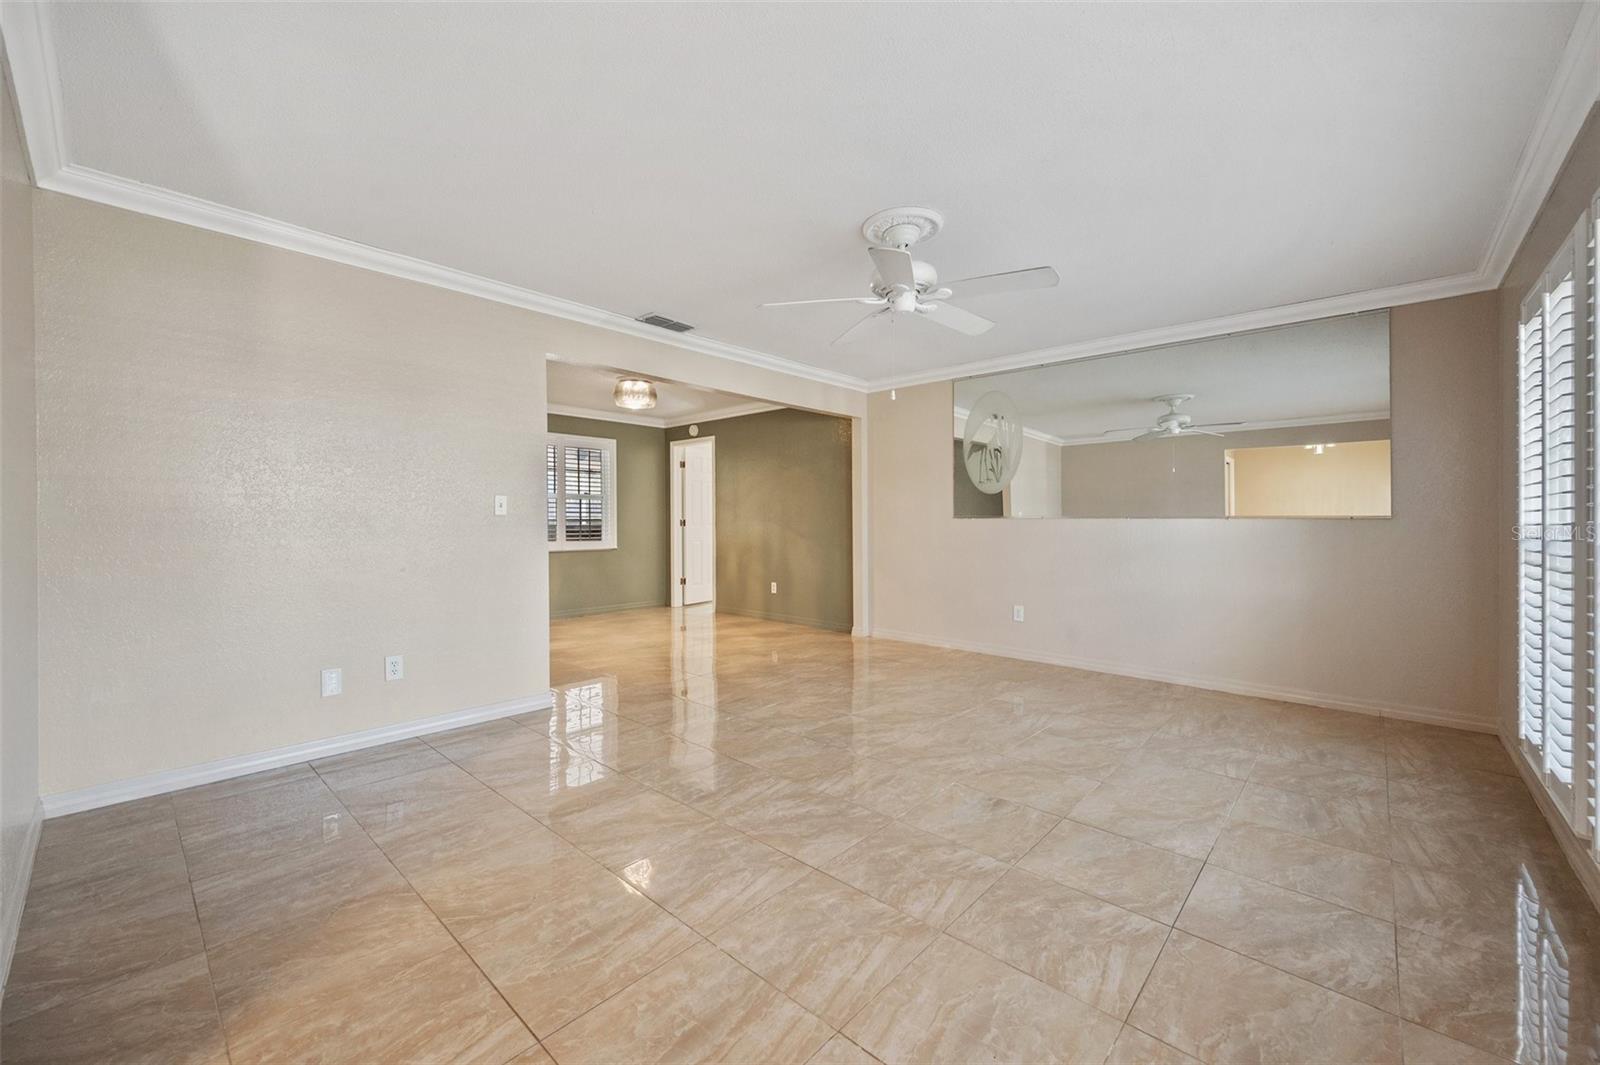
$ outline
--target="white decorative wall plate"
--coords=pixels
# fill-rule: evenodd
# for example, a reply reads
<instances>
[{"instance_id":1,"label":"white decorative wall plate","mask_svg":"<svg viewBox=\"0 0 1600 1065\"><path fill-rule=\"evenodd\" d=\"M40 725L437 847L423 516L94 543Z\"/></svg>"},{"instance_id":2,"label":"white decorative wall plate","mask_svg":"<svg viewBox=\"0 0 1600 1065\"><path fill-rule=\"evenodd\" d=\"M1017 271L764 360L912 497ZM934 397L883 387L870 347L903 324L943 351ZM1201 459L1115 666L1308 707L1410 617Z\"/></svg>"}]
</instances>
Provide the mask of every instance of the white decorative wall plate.
<instances>
[{"instance_id":1,"label":"white decorative wall plate","mask_svg":"<svg viewBox=\"0 0 1600 1065\"><path fill-rule=\"evenodd\" d=\"M962 454L969 478L980 491L989 494L999 494L1014 478L1022 458L1023 428L1015 405L1010 397L1000 391L992 391L981 396L969 411L965 425Z\"/></svg>"}]
</instances>

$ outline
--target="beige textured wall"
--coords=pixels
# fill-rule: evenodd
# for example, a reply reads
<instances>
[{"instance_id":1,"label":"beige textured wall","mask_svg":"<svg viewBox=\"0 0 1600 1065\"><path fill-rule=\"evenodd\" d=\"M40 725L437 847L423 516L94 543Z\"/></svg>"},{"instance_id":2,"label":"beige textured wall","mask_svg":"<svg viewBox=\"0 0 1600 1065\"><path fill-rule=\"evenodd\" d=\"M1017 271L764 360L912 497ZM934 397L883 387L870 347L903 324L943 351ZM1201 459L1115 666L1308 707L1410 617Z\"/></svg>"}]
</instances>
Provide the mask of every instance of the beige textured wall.
<instances>
[{"instance_id":1,"label":"beige textured wall","mask_svg":"<svg viewBox=\"0 0 1600 1065\"><path fill-rule=\"evenodd\" d=\"M9 932L15 928L27 886L21 878L29 863L28 847L38 795L38 739L35 410L32 207L27 165L13 111L9 82L0 76L4 98L0 100L0 967L10 960Z\"/></svg>"},{"instance_id":2,"label":"beige textured wall","mask_svg":"<svg viewBox=\"0 0 1600 1065\"><path fill-rule=\"evenodd\" d=\"M700 438L716 437L716 610L850 631L853 622L852 427L850 420L806 411L788 409L700 423ZM667 429L668 440L689 439L687 425ZM780 586L776 596L768 591L773 580Z\"/></svg>"},{"instance_id":3,"label":"beige textured wall","mask_svg":"<svg viewBox=\"0 0 1600 1065\"><path fill-rule=\"evenodd\" d=\"M47 794L543 693L547 690L547 574L542 522L545 339L536 314L58 195L36 196L39 454L41 779ZM320 698L319 669L344 668L344 695ZM383 657L405 654L406 680L382 680ZM509 495L510 516L493 517L492 496Z\"/></svg>"},{"instance_id":4,"label":"beige textured wall","mask_svg":"<svg viewBox=\"0 0 1600 1065\"><path fill-rule=\"evenodd\" d=\"M1495 499L1482 488L1494 478L1499 442L1482 428L1494 420L1495 297L1484 294L1394 309L1391 322L1395 518L1385 521L1274 520L1270 521L1115 520L973 521L952 518L948 443L952 392L948 383L900 389L898 402L876 393L869 406L874 635L899 635L1134 674L1258 691L1353 708L1381 709L1480 724L1492 722L1494 689L1493 544L1498 529ZM1010 622L1011 604L1027 606L1027 622Z\"/></svg>"},{"instance_id":5,"label":"beige textured wall","mask_svg":"<svg viewBox=\"0 0 1600 1065\"><path fill-rule=\"evenodd\" d=\"M573 616L647 606L666 606L669 601L669 518L667 437L663 428L557 415L548 416L549 431L617 440L617 548L606 550L551 551L549 565L551 617Z\"/></svg>"},{"instance_id":6,"label":"beige textured wall","mask_svg":"<svg viewBox=\"0 0 1600 1065\"><path fill-rule=\"evenodd\" d=\"M1300 445L1227 449L1233 462L1235 489L1235 515L1241 517L1266 516L1387 517L1391 507L1391 448L1387 440L1350 441L1326 448L1320 455Z\"/></svg>"},{"instance_id":7,"label":"beige textured wall","mask_svg":"<svg viewBox=\"0 0 1600 1065\"><path fill-rule=\"evenodd\" d=\"M1383 438L1389 434L1389 422L1378 421L1234 432L1222 437L1191 437L1170 441L1149 441L1075 445L1062 448L1062 513L1069 517L1225 517L1224 453L1227 449Z\"/></svg>"}]
</instances>

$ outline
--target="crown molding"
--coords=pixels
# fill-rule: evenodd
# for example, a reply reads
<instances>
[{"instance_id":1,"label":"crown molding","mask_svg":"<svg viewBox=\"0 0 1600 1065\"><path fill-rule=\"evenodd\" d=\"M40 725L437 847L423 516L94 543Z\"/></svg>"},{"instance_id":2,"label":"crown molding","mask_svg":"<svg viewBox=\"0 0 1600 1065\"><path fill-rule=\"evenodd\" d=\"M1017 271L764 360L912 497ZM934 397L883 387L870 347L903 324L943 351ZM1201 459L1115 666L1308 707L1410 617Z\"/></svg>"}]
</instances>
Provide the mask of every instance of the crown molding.
<instances>
[{"instance_id":1,"label":"crown molding","mask_svg":"<svg viewBox=\"0 0 1600 1065\"><path fill-rule=\"evenodd\" d=\"M1023 433L1025 438L1056 446L1062 446L1069 441L1039 429L1024 426ZM963 439L965 435L965 423L970 414L970 409L958 406L954 406L953 410L955 439Z\"/></svg>"},{"instance_id":2,"label":"crown molding","mask_svg":"<svg viewBox=\"0 0 1600 1065\"><path fill-rule=\"evenodd\" d=\"M570 405L546 403L547 414L639 425L663 429L675 428L697 423L721 420L784 409L783 405L757 401L753 401L669 418L655 417L616 410L594 409Z\"/></svg>"},{"instance_id":3,"label":"crown molding","mask_svg":"<svg viewBox=\"0 0 1600 1065\"><path fill-rule=\"evenodd\" d=\"M64 127L64 108L60 94L60 80L56 65L56 53L43 3L0 3L0 35L3 39L11 69L17 109L35 182L40 185L60 171L67 157Z\"/></svg>"},{"instance_id":4,"label":"crown molding","mask_svg":"<svg viewBox=\"0 0 1600 1065\"><path fill-rule=\"evenodd\" d=\"M866 389L864 380L708 338L674 333L641 323L620 314L297 226L70 163L47 178L41 170L37 181L41 188L112 206L477 297L630 336L824 384L860 391Z\"/></svg>"},{"instance_id":5,"label":"crown molding","mask_svg":"<svg viewBox=\"0 0 1600 1065\"><path fill-rule=\"evenodd\" d=\"M1227 428L1220 434L1231 438L1234 434L1284 429L1329 426L1391 420L1390 411L1371 411L1367 412L1355 412L1330 416L1312 416L1299 418L1248 420ZM1062 438L1061 446L1082 446L1100 444L1133 442L1137 437L1097 434L1099 435Z\"/></svg>"},{"instance_id":6,"label":"crown molding","mask_svg":"<svg viewBox=\"0 0 1600 1065\"><path fill-rule=\"evenodd\" d=\"M1357 412L1340 415L1267 420L1247 421L1227 429L1227 434L1278 429L1356 423L1390 419L1389 411ZM1024 427L1024 436L1048 444L1063 447L1132 442L1133 437L1114 437L1104 434L1087 436L1063 437L1039 429ZM953 409L955 438L960 439L964 434L964 423L971 410L956 405Z\"/></svg>"},{"instance_id":7,"label":"crown molding","mask_svg":"<svg viewBox=\"0 0 1600 1065\"><path fill-rule=\"evenodd\" d=\"M710 409L691 416L677 417L666 422L668 428L675 428L697 423L724 420L784 409L782 405L758 401Z\"/></svg>"},{"instance_id":8,"label":"crown molding","mask_svg":"<svg viewBox=\"0 0 1600 1065\"><path fill-rule=\"evenodd\" d=\"M668 423L666 419L628 412L617 409L594 409L562 404L546 403L546 414L636 425L661 429L668 428Z\"/></svg>"},{"instance_id":9,"label":"crown molding","mask_svg":"<svg viewBox=\"0 0 1600 1065\"><path fill-rule=\"evenodd\" d=\"M1498 288L1532 225L1591 109L1600 99L1600 0L1585 0L1549 86L1538 119L1519 160L1508 201L1487 246L1482 272Z\"/></svg>"},{"instance_id":10,"label":"crown molding","mask_svg":"<svg viewBox=\"0 0 1600 1065\"><path fill-rule=\"evenodd\" d=\"M1481 272L1465 274L1287 305L1036 350L871 381L868 385L873 392L1008 371L1035 368L1043 365L1184 343L1285 325L1378 310L1472 293L1495 287Z\"/></svg>"},{"instance_id":11,"label":"crown molding","mask_svg":"<svg viewBox=\"0 0 1600 1065\"><path fill-rule=\"evenodd\" d=\"M1590 109L1600 97L1600 0L1584 0L1518 167L1508 199L1478 268L1470 272L939 367L914 373L866 379L704 337L666 332L616 313L319 232L71 163L47 3L0 2L0 30L10 63L28 153L40 188L470 295L650 341L844 389L871 392L1195 340L1467 294L1497 287L1528 231Z\"/></svg>"}]
</instances>

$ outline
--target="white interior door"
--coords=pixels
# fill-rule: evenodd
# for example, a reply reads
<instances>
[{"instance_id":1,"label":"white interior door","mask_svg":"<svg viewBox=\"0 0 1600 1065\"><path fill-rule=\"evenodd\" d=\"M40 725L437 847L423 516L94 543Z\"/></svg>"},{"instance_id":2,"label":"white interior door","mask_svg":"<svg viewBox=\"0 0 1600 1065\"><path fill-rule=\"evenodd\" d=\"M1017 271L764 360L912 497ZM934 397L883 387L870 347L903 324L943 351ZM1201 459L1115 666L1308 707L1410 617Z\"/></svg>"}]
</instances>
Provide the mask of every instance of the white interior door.
<instances>
[{"instance_id":1,"label":"white interior door","mask_svg":"<svg viewBox=\"0 0 1600 1065\"><path fill-rule=\"evenodd\" d=\"M679 571L679 603L686 606L713 600L715 593L715 472L714 439L708 438L675 445L675 501L678 513L675 530L678 547L675 557Z\"/></svg>"}]
</instances>

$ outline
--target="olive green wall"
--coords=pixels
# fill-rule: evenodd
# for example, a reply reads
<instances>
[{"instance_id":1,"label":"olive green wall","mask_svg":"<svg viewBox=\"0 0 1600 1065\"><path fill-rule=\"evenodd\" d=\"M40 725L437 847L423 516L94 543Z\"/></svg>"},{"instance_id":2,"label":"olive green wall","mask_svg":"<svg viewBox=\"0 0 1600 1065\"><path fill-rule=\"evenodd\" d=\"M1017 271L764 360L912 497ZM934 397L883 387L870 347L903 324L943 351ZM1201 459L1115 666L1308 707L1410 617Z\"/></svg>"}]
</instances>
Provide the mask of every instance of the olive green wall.
<instances>
[{"instance_id":1,"label":"olive green wall","mask_svg":"<svg viewBox=\"0 0 1600 1065\"><path fill-rule=\"evenodd\" d=\"M548 431L617 440L617 506L618 548L594 551L550 551L549 558L550 616L562 617L668 604L669 562L668 460L666 431L659 428L549 414Z\"/></svg>"},{"instance_id":2,"label":"olive green wall","mask_svg":"<svg viewBox=\"0 0 1600 1065\"><path fill-rule=\"evenodd\" d=\"M796 622L849 632L852 625L852 429L848 419L788 409L700 423L700 438L716 437L717 582L717 611ZM689 439L687 425L665 431L670 440ZM778 581L778 594L769 593L770 582Z\"/></svg>"}]
</instances>

